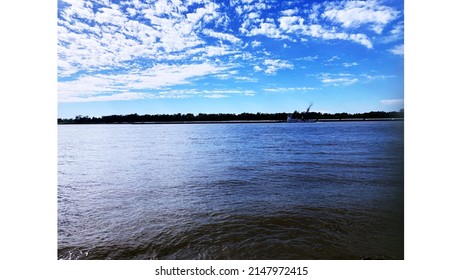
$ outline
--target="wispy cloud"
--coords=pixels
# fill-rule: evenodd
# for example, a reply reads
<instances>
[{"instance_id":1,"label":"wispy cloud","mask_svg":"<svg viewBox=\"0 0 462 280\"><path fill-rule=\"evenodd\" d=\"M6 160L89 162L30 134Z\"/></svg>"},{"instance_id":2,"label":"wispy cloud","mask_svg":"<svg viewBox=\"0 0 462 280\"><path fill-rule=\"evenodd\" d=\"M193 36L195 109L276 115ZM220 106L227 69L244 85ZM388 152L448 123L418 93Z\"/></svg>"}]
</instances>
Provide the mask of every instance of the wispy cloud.
<instances>
[{"instance_id":1,"label":"wispy cloud","mask_svg":"<svg viewBox=\"0 0 462 280\"><path fill-rule=\"evenodd\" d=\"M201 92L204 94L221 95L219 94L227 95L235 94L248 95L255 94L255 91L253 90L232 89L231 89L217 89L213 90L205 90Z\"/></svg>"},{"instance_id":2,"label":"wispy cloud","mask_svg":"<svg viewBox=\"0 0 462 280\"><path fill-rule=\"evenodd\" d=\"M109 3L97 3L101 6L95 10L96 3L88 1L67 1L72 5L60 11L61 18L58 22L58 36L59 40L58 49L59 61L58 68L60 76L68 76L81 71L95 71L110 67L130 67L128 64L135 59L148 59L156 61L191 58L197 53L203 53L208 56L225 55L230 53L226 45L217 46L213 48L203 48L205 41L196 29L199 22L209 22L219 17L219 6L212 2L207 2L188 13L189 4L176 1L168 4L164 1L159 1L153 5L137 2L122 2L118 5ZM240 39L230 34L204 29L202 34L223 40L229 43L238 43ZM133 18L135 8L137 19ZM200 49L192 52L196 48Z\"/></svg>"},{"instance_id":3,"label":"wispy cloud","mask_svg":"<svg viewBox=\"0 0 462 280\"><path fill-rule=\"evenodd\" d=\"M388 51L392 53L392 54L399 55L404 55L404 45L398 45Z\"/></svg>"},{"instance_id":4,"label":"wispy cloud","mask_svg":"<svg viewBox=\"0 0 462 280\"><path fill-rule=\"evenodd\" d=\"M204 95L204 97L208 98L212 98L216 99L221 98L225 98L229 97L229 96L221 94L212 94L210 95Z\"/></svg>"},{"instance_id":5,"label":"wispy cloud","mask_svg":"<svg viewBox=\"0 0 462 280\"><path fill-rule=\"evenodd\" d=\"M365 74L360 75L370 81L378 80L382 80L396 78L396 76L394 75L375 75Z\"/></svg>"},{"instance_id":6,"label":"wispy cloud","mask_svg":"<svg viewBox=\"0 0 462 280\"><path fill-rule=\"evenodd\" d=\"M251 42L251 46L254 48L258 48L257 47L261 46L261 42L257 41L258 40L254 40Z\"/></svg>"},{"instance_id":7,"label":"wispy cloud","mask_svg":"<svg viewBox=\"0 0 462 280\"><path fill-rule=\"evenodd\" d=\"M380 103L387 106L393 106L404 105L404 99L387 99L385 100L381 100Z\"/></svg>"},{"instance_id":8,"label":"wispy cloud","mask_svg":"<svg viewBox=\"0 0 462 280\"><path fill-rule=\"evenodd\" d=\"M262 35L266 36L270 38L281 39L290 39L290 37L286 35L283 34L283 33L277 26L271 18L269 21L265 22L259 22L255 25L256 24L250 24L250 29L244 28L246 27L241 27L240 31L246 35L249 36L255 36ZM246 26L247 24L243 25Z\"/></svg>"},{"instance_id":9,"label":"wispy cloud","mask_svg":"<svg viewBox=\"0 0 462 280\"><path fill-rule=\"evenodd\" d=\"M354 66L358 66L358 63L354 62L350 63L342 63L343 66L347 68Z\"/></svg>"},{"instance_id":10,"label":"wispy cloud","mask_svg":"<svg viewBox=\"0 0 462 280\"><path fill-rule=\"evenodd\" d=\"M108 74L88 75L80 77L74 80L59 82L58 85L60 89L58 97L60 102L95 101L95 96L112 94L113 95L119 94L123 92L145 90L149 90L154 93L157 90L172 86L192 83L190 79L223 72L228 69L225 67L220 67L210 64L205 63L203 64L179 65L157 65L153 68L137 72L133 72L125 74ZM127 97L131 96L135 98L141 95L126 95ZM149 96L142 95L144 99Z\"/></svg>"},{"instance_id":11,"label":"wispy cloud","mask_svg":"<svg viewBox=\"0 0 462 280\"><path fill-rule=\"evenodd\" d=\"M236 81L240 83L255 82L261 77L274 76L283 71L295 71L294 61L275 54L268 45L278 41L285 52L294 51L296 44L314 41L344 41L363 49L372 49L380 34L385 33L381 40L398 43L403 33L404 23L396 19L402 14L382 1L328 1L320 3L285 2L282 9L277 1L249 0L230 0L228 7L219 1L196 0L122 1L96 0L59 0L58 15L58 102L77 102L179 97L198 95L214 98L222 98L233 93L184 92L174 92L175 87L190 85L192 89L199 80L214 78L219 82ZM350 85L358 82L358 77L346 77L330 76L319 79L323 84L338 85ZM307 53L299 56L296 65L321 60L318 55ZM404 49L403 44L387 51L402 56ZM357 66L356 62L344 62L343 67ZM285 92L304 89L285 87ZM256 92L240 92L244 95L254 95ZM234 69L246 69L240 73Z\"/></svg>"},{"instance_id":12,"label":"wispy cloud","mask_svg":"<svg viewBox=\"0 0 462 280\"><path fill-rule=\"evenodd\" d=\"M198 90L194 88L190 89L176 89L166 88L152 94L151 93L151 98L172 99L181 99L190 98L194 96L196 96L200 94Z\"/></svg>"},{"instance_id":13,"label":"wispy cloud","mask_svg":"<svg viewBox=\"0 0 462 280\"><path fill-rule=\"evenodd\" d=\"M380 42L383 43L390 43L398 41L403 39L404 37L404 22L402 21L397 23L396 23L388 33L380 39Z\"/></svg>"},{"instance_id":14,"label":"wispy cloud","mask_svg":"<svg viewBox=\"0 0 462 280\"><path fill-rule=\"evenodd\" d=\"M327 3L328 6L322 15L323 17L340 24L345 28L353 28L365 25L369 26L369 28L378 34L382 33L384 27L399 16L399 12L389 7L381 5L379 1L370 0L368 1L347 1L337 2Z\"/></svg>"},{"instance_id":15,"label":"wispy cloud","mask_svg":"<svg viewBox=\"0 0 462 280\"><path fill-rule=\"evenodd\" d=\"M300 58L295 59L297 60L308 61L314 61L318 59L320 57L317 55L313 56L308 56Z\"/></svg>"},{"instance_id":16,"label":"wispy cloud","mask_svg":"<svg viewBox=\"0 0 462 280\"><path fill-rule=\"evenodd\" d=\"M267 74L273 74L277 71L283 69L292 69L294 65L289 62L278 59L274 60L275 59L266 59L263 64L266 66L267 66L267 68L264 72Z\"/></svg>"},{"instance_id":17,"label":"wispy cloud","mask_svg":"<svg viewBox=\"0 0 462 280\"><path fill-rule=\"evenodd\" d=\"M234 78L239 81L252 82L257 82L258 80L259 79L255 78L244 76L238 76Z\"/></svg>"},{"instance_id":18,"label":"wispy cloud","mask_svg":"<svg viewBox=\"0 0 462 280\"><path fill-rule=\"evenodd\" d=\"M322 84L332 86L349 86L354 84L360 81L359 76L354 75L349 73L321 73L323 74L320 74L312 75L317 78Z\"/></svg>"},{"instance_id":19,"label":"wispy cloud","mask_svg":"<svg viewBox=\"0 0 462 280\"><path fill-rule=\"evenodd\" d=\"M327 60L327 62L331 62L341 59L337 56L333 56Z\"/></svg>"},{"instance_id":20,"label":"wispy cloud","mask_svg":"<svg viewBox=\"0 0 462 280\"><path fill-rule=\"evenodd\" d=\"M248 96L253 96L256 92L253 90L231 89L221 89L203 90L195 88L194 89L180 90L168 89L160 91L153 97L158 98L158 97L165 98L188 98L198 96L215 99L232 97L233 95Z\"/></svg>"},{"instance_id":21,"label":"wispy cloud","mask_svg":"<svg viewBox=\"0 0 462 280\"><path fill-rule=\"evenodd\" d=\"M225 33L217 32L214 31L209 29L204 29L203 32L203 34L216 38L221 40L225 40L230 42L234 44L240 43L241 41L241 39L240 39L235 36L234 35Z\"/></svg>"},{"instance_id":22,"label":"wispy cloud","mask_svg":"<svg viewBox=\"0 0 462 280\"><path fill-rule=\"evenodd\" d=\"M364 33L355 31L356 29L366 26L376 34L381 34L384 28L401 14L392 8L384 5L377 1L331 1L320 4L313 3L311 9L302 11L297 8L284 10L279 14L270 17L262 18L254 11L258 11L257 6L262 3L258 1L254 2L245 2L244 8L237 8L243 19L240 29L241 33L247 36L256 36L261 35L282 40L299 41L307 41L307 37L318 38L324 40L346 40L358 43L368 48L373 48L372 40ZM330 24L325 23L321 24L321 19L327 20ZM263 9L267 9L269 5L262 5Z\"/></svg>"},{"instance_id":23,"label":"wispy cloud","mask_svg":"<svg viewBox=\"0 0 462 280\"><path fill-rule=\"evenodd\" d=\"M306 75L308 76L317 78L321 83L327 86L350 86L359 83L368 83L372 82L377 81L396 78L395 75L371 74L367 73L360 74L342 73L321 73L323 74Z\"/></svg>"},{"instance_id":24,"label":"wispy cloud","mask_svg":"<svg viewBox=\"0 0 462 280\"><path fill-rule=\"evenodd\" d=\"M359 81L357 78L350 78L343 77L339 78L325 78L321 79L321 82L327 84L331 84L335 86L345 85L343 86L351 85Z\"/></svg>"},{"instance_id":25,"label":"wispy cloud","mask_svg":"<svg viewBox=\"0 0 462 280\"><path fill-rule=\"evenodd\" d=\"M123 101L130 100L149 99L156 98L156 96L150 94L139 92L122 92L120 93L107 93L103 95L94 95L88 96L84 98L79 97L70 95L61 100L61 102L91 102L114 101Z\"/></svg>"},{"instance_id":26,"label":"wispy cloud","mask_svg":"<svg viewBox=\"0 0 462 280\"><path fill-rule=\"evenodd\" d=\"M278 71L284 69L291 69L295 66L294 65L287 61L282 60L278 59L265 59L263 62L263 67L267 68L265 69L257 65L254 68L255 71L262 71L266 74L271 75L275 74Z\"/></svg>"},{"instance_id":27,"label":"wispy cloud","mask_svg":"<svg viewBox=\"0 0 462 280\"><path fill-rule=\"evenodd\" d=\"M278 88L264 88L263 90L267 92L295 92L295 91L299 92L303 92L317 90L316 88L310 87L280 87Z\"/></svg>"}]
</instances>

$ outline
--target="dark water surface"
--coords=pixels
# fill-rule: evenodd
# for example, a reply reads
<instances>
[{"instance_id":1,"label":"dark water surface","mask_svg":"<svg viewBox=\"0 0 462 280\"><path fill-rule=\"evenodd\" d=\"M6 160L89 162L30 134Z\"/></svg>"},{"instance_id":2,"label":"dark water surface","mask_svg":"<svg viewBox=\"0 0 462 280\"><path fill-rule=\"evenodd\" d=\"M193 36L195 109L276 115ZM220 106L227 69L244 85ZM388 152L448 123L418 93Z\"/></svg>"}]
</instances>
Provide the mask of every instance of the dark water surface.
<instances>
[{"instance_id":1,"label":"dark water surface","mask_svg":"<svg viewBox=\"0 0 462 280\"><path fill-rule=\"evenodd\" d=\"M404 124L400 121L365 122L238 124L86 125L67 125L58 127L58 259L363 259L404 259Z\"/></svg>"}]
</instances>

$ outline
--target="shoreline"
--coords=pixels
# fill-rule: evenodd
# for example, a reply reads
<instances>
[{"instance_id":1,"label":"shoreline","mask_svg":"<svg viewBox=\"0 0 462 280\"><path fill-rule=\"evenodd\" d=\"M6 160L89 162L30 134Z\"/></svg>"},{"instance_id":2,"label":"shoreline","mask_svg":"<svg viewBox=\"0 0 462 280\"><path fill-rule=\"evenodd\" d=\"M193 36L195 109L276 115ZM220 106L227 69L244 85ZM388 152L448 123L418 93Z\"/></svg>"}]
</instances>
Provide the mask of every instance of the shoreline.
<instances>
[{"instance_id":1,"label":"shoreline","mask_svg":"<svg viewBox=\"0 0 462 280\"><path fill-rule=\"evenodd\" d=\"M305 123L328 122L357 122L380 121L404 121L404 118L347 118L343 119L313 119L305 121L300 120L298 121L288 122L285 120L241 120L219 121L181 121L159 122L125 122L103 123L68 123L70 124L62 123L58 123L58 125L95 125L118 124L146 125L153 124L235 124L258 123Z\"/></svg>"}]
</instances>

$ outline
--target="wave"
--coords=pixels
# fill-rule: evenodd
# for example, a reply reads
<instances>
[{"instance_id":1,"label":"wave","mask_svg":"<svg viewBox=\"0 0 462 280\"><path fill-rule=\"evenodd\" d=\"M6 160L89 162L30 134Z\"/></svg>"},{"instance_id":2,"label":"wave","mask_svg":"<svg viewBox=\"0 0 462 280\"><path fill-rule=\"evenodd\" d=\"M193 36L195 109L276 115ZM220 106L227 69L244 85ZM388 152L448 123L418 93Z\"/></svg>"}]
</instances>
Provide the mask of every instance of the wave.
<instances>
[{"instance_id":1,"label":"wave","mask_svg":"<svg viewBox=\"0 0 462 280\"><path fill-rule=\"evenodd\" d=\"M130 239L115 239L89 247L69 246L59 248L58 259L180 259L185 260L208 259L335 259L402 259L403 241L399 236L399 231L390 232L389 224L377 222L385 220L379 217L385 213L372 215L362 211L354 211L342 208L304 207L297 207L293 209L280 210L275 213L268 211L264 215L220 214L207 214L201 213L191 216L189 222L172 222L172 226L159 231L149 226ZM387 222L396 223L397 215ZM200 221L197 225L192 221Z\"/></svg>"}]
</instances>

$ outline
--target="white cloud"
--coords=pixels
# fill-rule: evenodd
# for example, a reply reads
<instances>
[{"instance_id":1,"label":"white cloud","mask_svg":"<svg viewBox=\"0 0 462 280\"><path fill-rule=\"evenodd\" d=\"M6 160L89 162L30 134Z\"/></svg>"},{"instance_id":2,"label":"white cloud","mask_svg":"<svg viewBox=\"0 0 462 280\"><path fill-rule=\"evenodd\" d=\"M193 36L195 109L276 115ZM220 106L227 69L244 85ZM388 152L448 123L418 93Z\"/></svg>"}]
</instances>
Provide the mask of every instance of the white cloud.
<instances>
[{"instance_id":1,"label":"white cloud","mask_svg":"<svg viewBox=\"0 0 462 280\"><path fill-rule=\"evenodd\" d=\"M398 22L400 23L396 24L390 32L391 34L396 35L402 35L404 31L404 22Z\"/></svg>"},{"instance_id":2,"label":"white cloud","mask_svg":"<svg viewBox=\"0 0 462 280\"><path fill-rule=\"evenodd\" d=\"M58 21L58 75L62 77L69 76L80 71L89 72L116 67L130 67L126 64L135 59L150 59L154 61L175 60L188 58L188 52L197 47L202 47L202 52L209 56L224 55L229 53L226 47L211 49L205 49L203 40L199 37L197 29L204 23L215 19L219 20L218 5L212 2L192 1L187 4L199 3L199 6L189 10L181 1L159 1L153 6L136 1L121 2L119 6L106 2L93 13L90 1L68 1L71 5L60 10L60 17ZM231 34L222 33L209 30L208 34L214 38L237 44L240 39ZM138 11L136 20L128 19L136 13L135 7ZM148 20L151 24L146 24L139 19ZM164 13L169 15L161 17Z\"/></svg>"},{"instance_id":3,"label":"white cloud","mask_svg":"<svg viewBox=\"0 0 462 280\"><path fill-rule=\"evenodd\" d=\"M205 96L203 97L216 99L221 98L225 98L229 97L229 96L221 94L213 94L209 95L203 95Z\"/></svg>"},{"instance_id":4,"label":"white cloud","mask_svg":"<svg viewBox=\"0 0 462 280\"><path fill-rule=\"evenodd\" d=\"M404 22L401 21L393 26L393 27L389 32L388 34L380 38L380 42L383 43L390 43L395 42L404 38Z\"/></svg>"},{"instance_id":5,"label":"white cloud","mask_svg":"<svg viewBox=\"0 0 462 280\"><path fill-rule=\"evenodd\" d=\"M383 80L387 79L396 78L396 76L394 75L373 75L363 74L365 75L360 75L366 78L371 81L378 80Z\"/></svg>"},{"instance_id":6,"label":"white cloud","mask_svg":"<svg viewBox=\"0 0 462 280\"><path fill-rule=\"evenodd\" d=\"M205 55L208 57L221 56L235 53L235 51L232 51L228 50L228 48L224 46L206 46L205 49Z\"/></svg>"},{"instance_id":7,"label":"white cloud","mask_svg":"<svg viewBox=\"0 0 462 280\"><path fill-rule=\"evenodd\" d=\"M339 23L346 28L355 28L364 25L369 25L370 29L378 34L382 33L384 27L399 16L399 12L389 7L381 5L379 1L372 0L368 1L344 1L339 5L335 2L330 5L324 12L322 16L334 22Z\"/></svg>"},{"instance_id":8,"label":"white cloud","mask_svg":"<svg viewBox=\"0 0 462 280\"><path fill-rule=\"evenodd\" d=\"M114 96L115 100L120 100L119 94L130 91L136 92L142 90L158 90L167 87L191 83L193 79L223 72L229 68L223 67L219 67L206 63L203 64L177 65L157 65L150 69L143 71L133 72L126 74L106 74L108 75L101 74L90 76L82 76L75 80L60 82L58 84L58 101L63 102L90 101L94 101L99 96L105 95L104 100L111 100L109 96ZM141 95L125 95L126 98L131 97L136 98Z\"/></svg>"},{"instance_id":9,"label":"white cloud","mask_svg":"<svg viewBox=\"0 0 462 280\"><path fill-rule=\"evenodd\" d=\"M252 82L257 82L258 80L259 79L243 76L236 76L235 79L239 81Z\"/></svg>"},{"instance_id":10,"label":"white cloud","mask_svg":"<svg viewBox=\"0 0 462 280\"><path fill-rule=\"evenodd\" d=\"M205 22L209 22L213 19L217 18L221 15L218 12L219 7L216 3L212 2L207 2L205 6L200 8L196 9L196 11L192 13L188 13L186 16L189 21L194 25L196 25L199 21L203 19Z\"/></svg>"},{"instance_id":11,"label":"white cloud","mask_svg":"<svg viewBox=\"0 0 462 280\"><path fill-rule=\"evenodd\" d=\"M256 65L255 65L253 69L257 72L263 71L263 70L260 66Z\"/></svg>"},{"instance_id":12,"label":"white cloud","mask_svg":"<svg viewBox=\"0 0 462 280\"><path fill-rule=\"evenodd\" d=\"M215 56L224 56L235 53L240 54L237 50L231 51L227 44L237 44L243 41L233 33L204 28L205 24L215 21L215 25L229 21L229 17L223 11L219 5L213 2L200 0L180 1L176 0L168 1L164 0L153 3L142 3L138 1L128 1L112 4L108 1L79 1L65 0L69 5L59 11L58 32L59 76L64 77L80 71L89 72L111 67L127 67L126 62L139 58L146 58L155 61L192 59L199 60ZM350 28L354 26L367 24L383 26L398 12L375 1L363 1L333 2L329 4L311 4L308 17L298 8L287 9L275 16L268 12L266 18L260 18L263 10L269 9L271 4L258 1L231 1L232 7L241 7L242 15L240 31L246 36L255 36L262 35L272 38L279 39L307 41L306 37L313 37L325 40L348 40L372 48L372 41L364 34L352 34L317 23L314 19L323 13L324 17ZM223 41L207 49L201 34ZM397 24L390 33L390 37L402 34L403 24ZM249 44L254 48L261 46L261 42L255 40ZM194 56L202 52L203 56ZM359 10L359 15L353 12Z\"/></svg>"},{"instance_id":13,"label":"white cloud","mask_svg":"<svg viewBox=\"0 0 462 280\"><path fill-rule=\"evenodd\" d=\"M260 15L259 14L255 12L252 12L248 14L247 17L247 18L252 20L259 19L260 17Z\"/></svg>"},{"instance_id":14,"label":"white cloud","mask_svg":"<svg viewBox=\"0 0 462 280\"><path fill-rule=\"evenodd\" d=\"M227 95L234 94L249 95L257 93L253 90L249 90L233 89L217 89L215 90L206 90L202 91L203 94L212 95Z\"/></svg>"},{"instance_id":15,"label":"white cloud","mask_svg":"<svg viewBox=\"0 0 462 280\"><path fill-rule=\"evenodd\" d=\"M299 9L297 8L293 8L295 9L289 9L282 11L281 10L281 14L287 16L291 16L295 14L298 14L299 13Z\"/></svg>"},{"instance_id":16,"label":"white cloud","mask_svg":"<svg viewBox=\"0 0 462 280\"><path fill-rule=\"evenodd\" d=\"M339 78L324 77L326 78L321 79L322 84L323 83L330 84L336 86L344 85L345 86L354 84L359 81L357 78L338 77Z\"/></svg>"},{"instance_id":17,"label":"white cloud","mask_svg":"<svg viewBox=\"0 0 462 280\"><path fill-rule=\"evenodd\" d=\"M212 30L208 29L204 29L202 32L206 35L209 36L223 40L225 40L235 44L241 42L241 39L240 39L235 36L231 34L222 33L220 32L216 32Z\"/></svg>"},{"instance_id":18,"label":"white cloud","mask_svg":"<svg viewBox=\"0 0 462 280\"><path fill-rule=\"evenodd\" d=\"M244 29L241 28L241 32L242 32L248 36L251 36L264 35L270 38L283 39L289 39L290 37L286 35L282 34L281 30L272 22L262 22L257 26L253 26L250 30Z\"/></svg>"},{"instance_id":19,"label":"white cloud","mask_svg":"<svg viewBox=\"0 0 462 280\"><path fill-rule=\"evenodd\" d=\"M392 54L399 55L404 55L404 45L402 44L403 45L398 45L388 51L391 52Z\"/></svg>"},{"instance_id":20,"label":"white cloud","mask_svg":"<svg viewBox=\"0 0 462 280\"><path fill-rule=\"evenodd\" d=\"M314 3L309 11L308 17L312 23L317 23L318 21L319 16L321 7L322 7L322 4Z\"/></svg>"},{"instance_id":21,"label":"white cloud","mask_svg":"<svg viewBox=\"0 0 462 280\"><path fill-rule=\"evenodd\" d=\"M332 62L336 60L341 59L337 56L335 56L331 57L331 58L326 61L328 62Z\"/></svg>"},{"instance_id":22,"label":"white cloud","mask_svg":"<svg viewBox=\"0 0 462 280\"><path fill-rule=\"evenodd\" d=\"M342 65L347 68L350 67L354 66L358 66L358 63L354 62L350 63L343 63Z\"/></svg>"},{"instance_id":23,"label":"white cloud","mask_svg":"<svg viewBox=\"0 0 462 280\"><path fill-rule=\"evenodd\" d=\"M265 74L269 75L273 75L278 71L284 69L293 69L294 65L287 61L282 60L278 59L264 59L263 64L264 68L258 65L253 66L254 71L259 72L263 71Z\"/></svg>"},{"instance_id":24,"label":"white cloud","mask_svg":"<svg viewBox=\"0 0 462 280\"><path fill-rule=\"evenodd\" d=\"M94 14L91 8L92 8L93 4L89 1L81 1L77 0L73 1L69 0L67 0L63 2L66 2L71 5L66 9L61 11L60 15L69 21L73 21L71 20L75 17L83 18L81 19L93 20L95 15Z\"/></svg>"},{"instance_id":25,"label":"white cloud","mask_svg":"<svg viewBox=\"0 0 462 280\"><path fill-rule=\"evenodd\" d=\"M219 90L206 90L202 91L203 96L209 98L226 98L231 96L229 95L235 95L254 96L256 92L252 90L231 89L221 89Z\"/></svg>"},{"instance_id":26,"label":"white cloud","mask_svg":"<svg viewBox=\"0 0 462 280\"><path fill-rule=\"evenodd\" d=\"M396 78L396 75L389 75L377 74L373 75L369 74L362 74L340 73L324 73L320 74L306 75L309 77L315 77L321 82L326 85L335 86L347 86L355 84L359 82L370 82L383 80Z\"/></svg>"},{"instance_id":27,"label":"white cloud","mask_svg":"<svg viewBox=\"0 0 462 280\"><path fill-rule=\"evenodd\" d=\"M282 69L293 69L294 65L288 62L289 61L285 61L278 59L264 59L266 60L262 63L267 67L264 71L266 74L270 75L274 74L278 71Z\"/></svg>"},{"instance_id":28,"label":"white cloud","mask_svg":"<svg viewBox=\"0 0 462 280\"><path fill-rule=\"evenodd\" d=\"M373 47L372 43L368 38L366 35L362 34L350 34L349 37L349 39L353 41L363 45L370 49Z\"/></svg>"},{"instance_id":29,"label":"white cloud","mask_svg":"<svg viewBox=\"0 0 462 280\"><path fill-rule=\"evenodd\" d=\"M391 106L404 105L404 99L389 99L387 100L381 100L380 102L382 105Z\"/></svg>"},{"instance_id":30,"label":"white cloud","mask_svg":"<svg viewBox=\"0 0 462 280\"><path fill-rule=\"evenodd\" d=\"M261 42L255 40L251 42L251 44L252 48L255 48L261 46Z\"/></svg>"},{"instance_id":31,"label":"white cloud","mask_svg":"<svg viewBox=\"0 0 462 280\"><path fill-rule=\"evenodd\" d=\"M401 14L393 8L383 5L377 1L372 0L370 1L338 1L326 2L322 4L312 4L311 9L303 12L308 12L308 17L297 9L290 9L282 11L277 19L279 25L276 25L274 19L268 18L263 20L252 17L252 21L247 17L241 25L240 32L248 36L264 35L270 38L306 41L306 36L328 40L348 40L362 45L368 48L373 48L372 42L366 34L362 33L351 33L351 30L362 26L366 26L375 33L381 34L386 25L390 23ZM329 22L320 23L320 18L328 19ZM333 24L339 24L343 29L335 27ZM398 29L392 32L398 32L399 28Z\"/></svg>"},{"instance_id":32,"label":"white cloud","mask_svg":"<svg viewBox=\"0 0 462 280\"><path fill-rule=\"evenodd\" d=\"M169 89L158 91L156 95L154 96L157 98L164 98L162 99L168 98L172 98L176 99L183 98L189 98L198 94L198 90L197 89L175 90L169 88Z\"/></svg>"},{"instance_id":33,"label":"white cloud","mask_svg":"<svg viewBox=\"0 0 462 280\"><path fill-rule=\"evenodd\" d=\"M240 28L240 32L247 36L254 36L263 35L271 38L295 41L307 41L306 37L310 37L319 38L325 40L348 40L365 46L368 48L373 48L373 44L367 35L362 33L350 33L352 28L357 26L367 25L376 33L381 33L383 29L386 25L397 17L399 13L391 8L379 5L374 1L367 3L363 1L344 1L340 2L330 2L322 4L313 4L308 18L297 9L290 9L281 12L281 16L277 19L277 25L274 18L259 19L253 13L249 14L243 14L244 19ZM324 7L323 17L335 23L340 23L345 30L341 30L325 23L321 24L318 18Z\"/></svg>"},{"instance_id":34,"label":"white cloud","mask_svg":"<svg viewBox=\"0 0 462 280\"><path fill-rule=\"evenodd\" d=\"M131 8L127 8L127 12L131 15L129 16L133 16L132 17L136 15L137 11L136 9Z\"/></svg>"},{"instance_id":35,"label":"white cloud","mask_svg":"<svg viewBox=\"0 0 462 280\"><path fill-rule=\"evenodd\" d=\"M317 25L310 25L305 34L309 35L316 38L321 38L325 40L350 40L362 44L368 48L372 48L372 43L368 39L366 35L362 34L350 34L343 32L338 32L330 30L326 30L325 28L320 25L316 24Z\"/></svg>"},{"instance_id":36,"label":"white cloud","mask_svg":"<svg viewBox=\"0 0 462 280\"><path fill-rule=\"evenodd\" d=\"M314 61L318 59L319 58L318 55L314 55L316 56L308 56L300 58L296 59L298 60L309 61Z\"/></svg>"},{"instance_id":37,"label":"white cloud","mask_svg":"<svg viewBox=\"0 0 462 280\"><path fill-rule=\"evenodd\" d=\"M267 88L263 89L264 91L271 92L285 92L302 91L311 91L316 90L316 88L310 87L282 87L280 88Z\"/></svg>"},{"instance_id":38,"label":"white cloud","mask_svg":"<svg viewBox=\"0 0 462 280\"><path fill-rule=\"evenodd\" d=\"M372 42L371 42L366 35L362 34L350 34L343 32L338 32L333 29L329 31L322 26L318 24L313 24L304 28L302 34L316 38L320 38L326 40L350 40L365 46L368 48L373 48Z\"/></svg>"},{"instance_id":39,"label":"white cloud","mask_svg":"<svg viewBox=\"0 0 462 280\"><path fill-rule=\"evenodd\" d=\"M243 67L245 63L250 63L254 71L272 75L281 70L294 68L294 64L282 59L267 59L271 55L265 48L256 53L242 51L262 46L266 39L252 36L264 36L278 40L307 41L309 37L324 40L346 40L372 49L372 43L368 35L351 30L364 25L375 33L381 33L385 26L400 14L376 1L341 1L318 4L308 4L303 9L293 8L277 13L270 7L278 3L258 0L231 0L232 8L240 11L239 30L233 30L230 24L231 16L226 14L228 10L211 1L197 0L122 1L114 4L106 0L63 0L66 4L59 9L58 26L58 75L60 79L58 83L59 101L64 102L150 98L184 97L187 93L168 91L158 92L169 87L191 83L195 80L208 76L220 79L234 79L238 81L256 82L255 78L237 76L237 72L229 72L231 68ZM358 82L354 77L331 76L321 79L324 84L350 84ZM402 21L389 29L387 35L396 38L403 35ZM403 55L403 45L388 50L394 54ZM314 61L319 56L307 56L299 60ZM214 92L207 95L227 95L232 94ZM358 64L343 63L346 68ZM285 88L286 91L304 89L300 88ZM256 92L240 92L245 95L252 95ZM290 48L291 44L280 44ZM294 7L290 2L286 7Z\"/></svg>"},{"instance_id":40,"label":"white cloud","mask_svg":"<svg viewBox=\"0 0 462 280\"><path fill-rule=\"evenodd\" d=\"M72 96L70 96L66 99L65 100L61 100L61 102L90 102L113 101L133 100L146 99L151 99L156 97L150 94L138 92L121 92L123 93L118 93L106 95L95 95L84 98Z\"/></svg>"},{"instance_id":41,"label":"white cloud","mask_svg":"<svg viewBox=\"0 0 462 280\"><path fill-rule=\"evenodd\" d=\"M99 12L96 13L95 18L94 18L97 23L104 24L109 24L118 26L122 26L128 19L119 9L118 5L113 4L110 8L101 8L100 7Z\"/></svg>"},{"instance_id":42,"label":"white cloud","mask_svg":"<svg viewBox=\"0 0 462 280\"><path fill-rule=\"evenodd\" d=\"M304 24L304 19L300 17L296 16L283 16L278 19L280 24L279 25L280 28L285 32L293 33L296 32L303 31L305 28L303 22Z\"/></svg>"}]
</instances>

